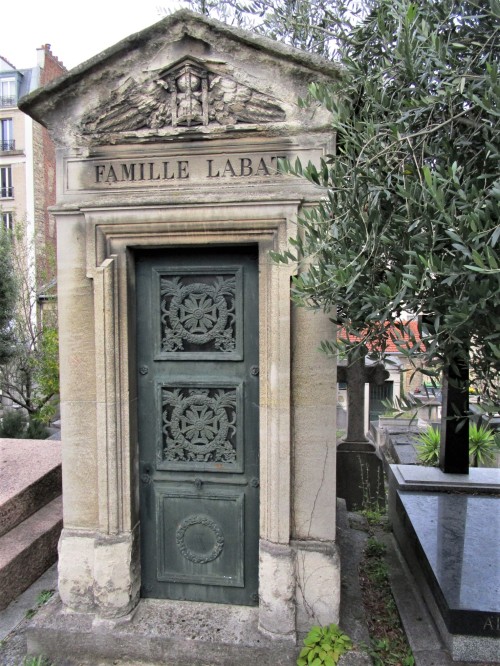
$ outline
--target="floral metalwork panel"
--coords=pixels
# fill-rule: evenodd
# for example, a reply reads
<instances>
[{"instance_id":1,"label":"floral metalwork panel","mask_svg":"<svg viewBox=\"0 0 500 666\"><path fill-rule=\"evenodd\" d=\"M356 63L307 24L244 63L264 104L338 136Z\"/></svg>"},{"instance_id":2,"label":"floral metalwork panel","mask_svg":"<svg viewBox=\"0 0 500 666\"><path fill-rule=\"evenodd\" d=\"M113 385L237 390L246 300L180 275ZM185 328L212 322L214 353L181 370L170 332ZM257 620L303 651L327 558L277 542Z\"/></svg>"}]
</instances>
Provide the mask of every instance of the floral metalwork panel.
<instances>
[{"instance_id":1,"label":"floral metalwork panel","mask_svg":"<svg viewBox=\"0 0 500 666\"><path fill-rule=\"evenodd\" d=\"M233 387L199 388L181 387L173 388L163 386L161 390L162 408L162 448L160 464L173 463L176 468L178 463L189 464L198 463L197 467L205 467L207 463L217 464L216 467L233 467L237 461L237 424L238 402L237 389Z\"/></svg>"},{"instance_id":2,"label":"floral metalwork panel","mask_svg":"<svg viewBox=\"0 0 500 666\"><path fill-rule=\"evenodd\" d=\"M237 279L235 274L214 275L208 274L188 274L181 275L160 275L161 328L161 353L184 352L215 352L220 355L234 352L236 348L238 322L236 309Z\"/></svg>"}]
</instances>

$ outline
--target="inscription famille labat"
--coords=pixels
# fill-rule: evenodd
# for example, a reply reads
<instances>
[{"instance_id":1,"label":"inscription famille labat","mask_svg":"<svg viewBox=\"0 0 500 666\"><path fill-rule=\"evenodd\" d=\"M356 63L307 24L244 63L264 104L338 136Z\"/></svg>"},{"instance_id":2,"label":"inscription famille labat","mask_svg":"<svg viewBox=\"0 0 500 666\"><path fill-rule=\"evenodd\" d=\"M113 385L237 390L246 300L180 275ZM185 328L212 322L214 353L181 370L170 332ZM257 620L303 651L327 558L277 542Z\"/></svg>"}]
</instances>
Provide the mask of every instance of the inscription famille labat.
<instances>
[{"instance_id":1,"label":"inscription famille labat","mask_svg":"<svg viewBox=\"0 0 500 666\"><path fill-rule=\"evenodd\" d=\"M290 150L277 148L274 152L255 151L243 153L223 153L217 154L193 151L189 156L183 153L138 157L134 159L68 159L66 166L66 181L68 190L136 189L155 187L183 187L191 185L228 184L233 181L257 182L268 181L281 181L284 177L280 172L279 166L280 160L289 160L293 163L297 157L305 164L309 161L318 161L322 153L321 149L304 149Z\"/></svg>"},{"instance_id":2,"label":"inscription famille labat","mask_svg":"<svg viewBox=\"0 0 500 666\"><path fill-rule=\"evenodd\" d=\"M260 156L253 156L199 158L194 160L187 158L165 160L107 163L99 163L94 165L95 184L114 184L120 182L126 182L135 183L147 181L189 180L192 174L210 179L277 175L279 173L277 168L279 159L286 159L286 155L276 155ZM191 169L195 161L195 170Z\"/></svg>"}]
</instances>

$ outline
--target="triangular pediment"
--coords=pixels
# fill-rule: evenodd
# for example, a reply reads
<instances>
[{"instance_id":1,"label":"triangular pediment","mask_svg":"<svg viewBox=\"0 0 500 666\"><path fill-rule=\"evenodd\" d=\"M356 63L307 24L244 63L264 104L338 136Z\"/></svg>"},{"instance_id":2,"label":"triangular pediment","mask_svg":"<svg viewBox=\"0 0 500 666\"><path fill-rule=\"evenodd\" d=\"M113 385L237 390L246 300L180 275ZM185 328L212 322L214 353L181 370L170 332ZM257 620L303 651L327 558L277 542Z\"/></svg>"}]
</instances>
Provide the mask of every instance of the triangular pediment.
<instances>
[{"instance_id":1,"label":"triangular pediment","mask_svg":"<svg viewBox=\"0 0 500 666\"><path fill-rule=\"evenodd\" d=\"M72 147L159 140L164 137L201 134L207 137L226 131L286 131L286 127L302 126L306 128L326 122L326 115L300 108L297 99L305 94L309 83L338 76L336 67L323 59L231 27L185 10L181 10L147 29L126 39L71 71L66 75L22 100L19 107L48 128L58 144Z\"/></svg>"},{"instance_id":2,"label":"triangular pediment","mask_svg":"<svg viewBox=\"0 0 500 666\"><path fill-rule=\"evenodd\" d=\"M286 115L284 110L273 98L239 82L235 78L215 72L192 57L185 57L171 67L167 68L158 75L154 73L143 81L138 81L131 77L127 78L123 84L113 91L108 99L84 116L81 125L83 134L97 134L115 132L163 129L170 127L201 127L231 125L246 123L254 124L285 121Z\"/></svg>"}]
</instances>

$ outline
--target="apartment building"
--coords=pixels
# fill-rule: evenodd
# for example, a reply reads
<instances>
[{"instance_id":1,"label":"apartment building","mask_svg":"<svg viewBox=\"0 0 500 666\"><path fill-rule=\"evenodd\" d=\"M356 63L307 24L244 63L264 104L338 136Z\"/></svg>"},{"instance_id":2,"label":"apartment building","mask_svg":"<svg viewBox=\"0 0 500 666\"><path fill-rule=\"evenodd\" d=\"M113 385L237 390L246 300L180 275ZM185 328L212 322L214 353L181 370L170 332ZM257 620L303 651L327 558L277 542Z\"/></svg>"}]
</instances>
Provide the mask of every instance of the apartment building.
<instances>
[{"instance_id":1,"label":"apartment building","mask_svg":"<svg viewBox=\"0 0 500 666\"><path fill-rule=\"evenodd\" d=\"M66 72L66 67L52 54L49 43L37 49L37 65L29 69L17 69L7 58L0 55L0 221L4 228L20 230L28 245L34 239L37 287L41 287L54 278L55 264L49 259L56 246L56 235L54 222L48 208L55 203L55 149L47 130L16 108L19 98Z\"/></svg>"}]
</instances>

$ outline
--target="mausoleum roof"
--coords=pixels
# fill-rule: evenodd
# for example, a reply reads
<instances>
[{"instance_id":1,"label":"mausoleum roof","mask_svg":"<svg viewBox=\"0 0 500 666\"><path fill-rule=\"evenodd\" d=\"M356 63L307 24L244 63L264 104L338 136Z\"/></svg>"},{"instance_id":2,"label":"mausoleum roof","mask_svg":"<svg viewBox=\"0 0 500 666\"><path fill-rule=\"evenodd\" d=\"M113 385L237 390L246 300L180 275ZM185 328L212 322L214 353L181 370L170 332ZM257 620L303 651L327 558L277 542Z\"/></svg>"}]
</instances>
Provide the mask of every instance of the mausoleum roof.
<instances>
[{"instance_id":1,"label":"mausoleum roof","mask_svg":"<svg viewBox=\"0 0 500 666\"><path fill-rule=\"evenodd\" d=\"M219 124L259 124L259 110L267 123L286 122L293 125L297 112L291 108L297 106L298 94L306 92L308 83L340 76L338 66L323 58L258 35L225 24L188 10L182 9L140 32L133 34L71 70L56 80L22 98L18 107L51 130L58 144L74 145L83 143L75 137L90 135L99 142L99 135L116 132L161 129L167 125L178 126L183 124L176 116L172 119L167 96L174 91L173 77L177 68L179 75L183 66L186 77L195 82L201 101L203 77L207 79L206 87L213 100L226 101L232 94L234 103L216 119ZM135 120L130 126L114 122L118 116L135 115ZM137 106L131 109L118 108L117 97L126 98ZM118 140L112 137L107 143L121 143L122 134ZM249 106L257 110L253 115L248 110ZM209 125L206 119L198 125Z\"/></svg>"}]
</instances>

